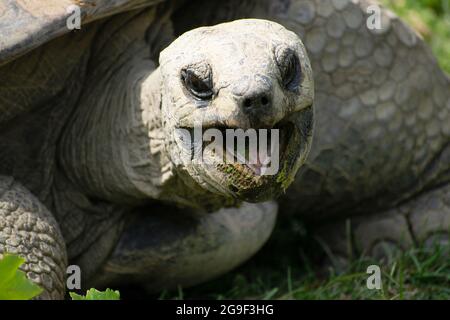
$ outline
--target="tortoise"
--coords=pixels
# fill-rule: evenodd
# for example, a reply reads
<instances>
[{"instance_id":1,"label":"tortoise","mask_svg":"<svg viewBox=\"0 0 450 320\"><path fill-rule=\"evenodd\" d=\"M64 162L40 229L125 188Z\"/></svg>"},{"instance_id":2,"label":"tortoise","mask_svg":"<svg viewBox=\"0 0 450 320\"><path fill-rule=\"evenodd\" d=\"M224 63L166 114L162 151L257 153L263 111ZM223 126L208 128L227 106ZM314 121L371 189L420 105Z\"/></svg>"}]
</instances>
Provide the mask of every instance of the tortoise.
<instances>
[{"instance_id":1,"label":"tortoise","mask_svg":"<svg viewBox=\"0 0 450 320\"><path fill-rule=\"evenodd\" d=\"M11 0L0 3L0 253L14 252L27 258L22 270L44 289L39 299L64 299L67 264L80 266L83 288L135 283L153 292L166 288L194 285L223 274L250 258L270 237L278 212L287 218L295 214L312 227L341 262L354 252L381 257L389 250L406 249L420 243L447 242L450 223L450 82L420 37L387 9L381 8L382 28L372 29L365 23L371 1L295 1L279 0L183 1L117 0L111 1L33 0ZM240 129L275 130L279 133L279 170L270 176L251 165L221 162L222 154L210 153L207 144L185 137L199 126L221 133ZM73 17L73 4L81 11L81 29L69 30L67 21ZM203 150L203 161L193 161L192 150Z\"/></svg>"}]
</instances>

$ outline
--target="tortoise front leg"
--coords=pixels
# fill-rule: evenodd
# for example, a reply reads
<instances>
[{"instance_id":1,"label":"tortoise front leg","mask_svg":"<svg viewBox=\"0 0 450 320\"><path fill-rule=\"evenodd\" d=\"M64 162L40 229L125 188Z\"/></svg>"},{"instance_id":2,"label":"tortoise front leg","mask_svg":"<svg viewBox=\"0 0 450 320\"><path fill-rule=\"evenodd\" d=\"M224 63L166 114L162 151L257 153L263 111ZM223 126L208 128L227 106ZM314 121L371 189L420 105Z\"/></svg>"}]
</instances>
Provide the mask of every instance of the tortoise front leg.
<instances>
[{"instance_id":1,"label":"tortoise front leg","mask_svg":"<svg viewBox=\"0 0 450 320\"><path fill-rule=\"evenodd\" d=\"M45 206L23 186L10 177L0 176L0 257L5 253L18 254L27 261L20 267L31 280L43 288L43 292L39 295L37 299L63 299L65 294L65 272L67 264L66 247L57 222Z\"/></svg>"},{"instance_id":2,"label":"tortoise front leg","mask_svg":"<svg viewBox=\"0 0 450 320\"><path fill-rule=\"evenodd\" d=\"M324 226L317 231L318 236L321 240L333 263L345 267L348 263L349 258L361 255L367 255L379 260L390 260L396 254L402 251L407 250L416 246L428 248L439 246L450 249L450 185L445 185L423 193L415 198L394 208L375 214L350 218L335 224Z\"/></svg>"},{"instance_id":3,"label":"tortoise front leg","mask_svg":"<svg viewBox=\"0 0 450 320\"><path fill-rule=\"evenodd\" d=\"M142 210L127 227L116 248L96 278L95 287L117 285L122 283L143 285L151 292L174 288L178 286L187 287L203 282L223 274L244 262L260 249L269 237L273 229L277 212L277 206L274 201L257 204L244 203L238 208L232 208L222 209L212 214L191 214L172 207L154 207Z\"/></svg>"}]
</instances>

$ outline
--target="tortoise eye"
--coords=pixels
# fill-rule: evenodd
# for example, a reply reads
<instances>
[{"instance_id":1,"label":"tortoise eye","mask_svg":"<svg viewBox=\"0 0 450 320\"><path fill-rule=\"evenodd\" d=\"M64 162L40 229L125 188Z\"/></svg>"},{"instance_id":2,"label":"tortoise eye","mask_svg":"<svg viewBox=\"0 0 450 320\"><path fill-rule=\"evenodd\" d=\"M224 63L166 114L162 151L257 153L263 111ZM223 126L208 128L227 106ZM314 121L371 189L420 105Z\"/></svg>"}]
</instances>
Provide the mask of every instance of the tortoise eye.
<instances>
[{"instance_id":1,"label":"tortoise eye","mask_svg":"<svg viewBox=\"0 0 450 320\"><path fill-rule=\"evenodd\" d=\"M285 88L290 91L296 91L300 83L301 75L301 66L298 58L294 51L290 50L285 50L285 52L277 59L277 63L281 71L282 83Z\"/></svg>"},{"instance_id":2,"label":"tortoise eye","mask_svg":"<svg viewBox=\"0 0 450 320\"><path fill-rule=\"evenodd\" d=\"M202 100L210 100L213 95L212 80L210 74L204 79L198 75L192 70L188 69L182 69L181 72L181 79L185 86L188 91L196 98Z\"/></svg>"}]
</instances>

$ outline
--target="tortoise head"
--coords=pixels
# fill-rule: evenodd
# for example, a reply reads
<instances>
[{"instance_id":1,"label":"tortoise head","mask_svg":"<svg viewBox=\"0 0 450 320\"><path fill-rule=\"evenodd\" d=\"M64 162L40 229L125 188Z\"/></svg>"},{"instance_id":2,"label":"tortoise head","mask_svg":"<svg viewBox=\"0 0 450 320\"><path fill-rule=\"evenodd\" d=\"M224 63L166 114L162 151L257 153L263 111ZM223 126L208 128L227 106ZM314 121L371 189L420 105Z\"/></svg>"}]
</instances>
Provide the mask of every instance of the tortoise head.
<instances>
[{"instance_id":1,"label":"tortoise head","mask_svg":"<svg viewBox=\"0 0 450 320\"><path fill-rule=\"evenodd\" d=\"M276 196L288 187L299 168L303 164L310 149L313 126L313 108L314 90L311 66L305 48L297 35L274 22L254 19L246 19L192 30L182 35L160 54L160 61L163 129L166 137L165 147L171 160L182 176L194 179L202 187L217 194L234 197L246 201L260 201Z\"/></svg>"}]
</instances>

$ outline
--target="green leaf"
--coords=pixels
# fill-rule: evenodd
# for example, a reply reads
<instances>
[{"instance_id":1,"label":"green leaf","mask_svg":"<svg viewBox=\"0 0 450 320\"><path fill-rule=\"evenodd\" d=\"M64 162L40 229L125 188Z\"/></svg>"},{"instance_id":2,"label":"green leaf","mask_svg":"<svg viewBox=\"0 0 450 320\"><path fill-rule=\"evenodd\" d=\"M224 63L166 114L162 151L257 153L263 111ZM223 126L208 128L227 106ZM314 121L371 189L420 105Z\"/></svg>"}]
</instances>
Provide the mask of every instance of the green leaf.
<instances>
[{"instance_id":1,"label":"green leaf","mask_svg":"<svg viewBox=\"0 0 450 320\"><path fill-rule=\"evenodd\" d=\"M26 261L24 259L16 255L4 254L3 257L0 261L0 300L28 300L38 295L42 292L41 288L26 277L25 273L18 268Z\"/></svg>"},{"instance_id":2,"label":"green leaf","mask_svg":"<svg viewBox=\"0 0 450 320\"><path fill-rule=\"evenodd\" d=\"M74 300L120 300L120 295L119 291L114 291L111 289L107 289L104 291L99 291L93 288L92 288L87 291L87 292L85 296L81 295L71 292L69 293L73 301Z\"/></svg>"}]
</instances>

